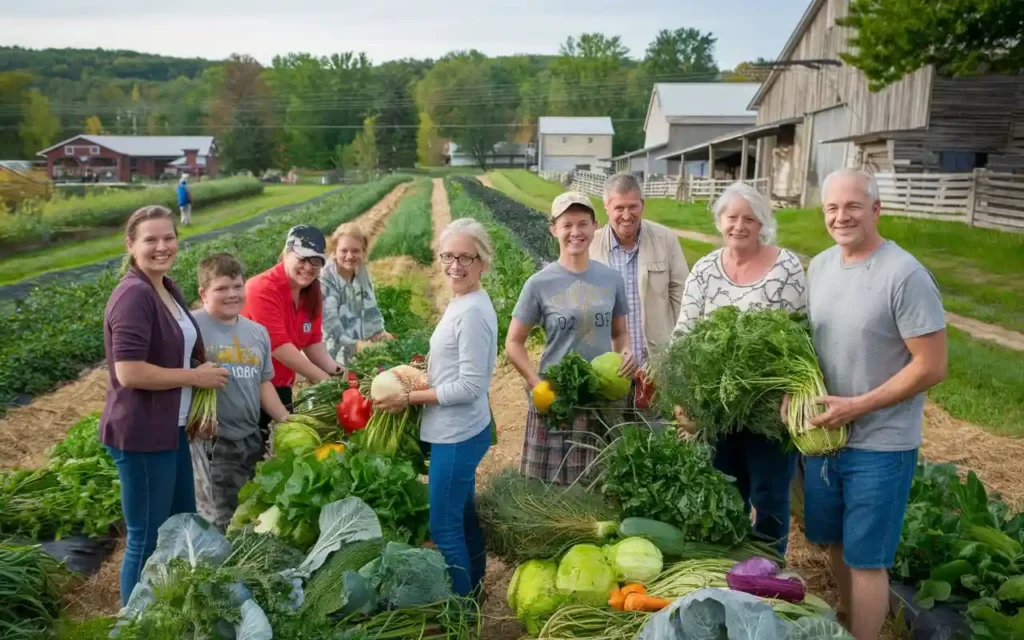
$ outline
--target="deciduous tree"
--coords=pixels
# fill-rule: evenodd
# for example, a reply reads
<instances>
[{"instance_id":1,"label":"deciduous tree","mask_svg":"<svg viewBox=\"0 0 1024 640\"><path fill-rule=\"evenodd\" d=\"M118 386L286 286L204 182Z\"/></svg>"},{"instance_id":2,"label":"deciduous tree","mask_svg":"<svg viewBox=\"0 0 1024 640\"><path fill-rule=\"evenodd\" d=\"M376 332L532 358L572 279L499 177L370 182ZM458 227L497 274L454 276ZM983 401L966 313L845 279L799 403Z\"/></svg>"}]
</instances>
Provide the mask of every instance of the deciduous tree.
<instances>
[{"instance_id":1,"label":"deciduous tree","mask_svg":"<svg viewBox=\"0 0 1024 640\"><path fill-rule=\"evenodd\" d=\"M50 112L49 99L34 87L28 91L23 107L23 118L19 128L19 134L21 138L24 157L31 158L35 156L37 152L51 145L57 138L61 131L60 120Z\"/></svg>"},{"instance_id":2,"label":"deciduous tree","mask_svg":"<svg viewBox=\"0 0 1024 640\"><path fill-rule=\"evenodd\" d=\"M714 57L714 50L717 38L709 32L705 33L695 28L684 27L673 30L664 29L659 31L655 38L648 46L644 60L644 69L648 75L678 81L713 81L718 70Z\"/></svg>"},{"instance_id":3,"label":"deciduous tree","mask_svg":"<svg viewBox=\"0 0 1024 640\"><path fill-rule=\"evenodd\" d=\"M841 56L845 61L863 71L870 81L872 90L878 90L927 65L934 65L943 74L964 75L982 72L1019 72L1024 66L1024 2L1018 0L851 0L848 16L837 20L838 24L856 29L849 39L855 51Z\"/></svg>"},{"instance_id":4,"label":"deciduous tree","mask_svg":"<svg viewBox=\"0 0 1024 640\"><path fill-rule=\"evenodd\" d=\"M211 116L211 126L221 134L223 159L228 170L234 172L247 170L257 175L274 164L277 147L276 137L269 103L270 91L262 76L262 67L253 57L235 54L225 61L223 82Z\"/></svg>"}]
</instances>

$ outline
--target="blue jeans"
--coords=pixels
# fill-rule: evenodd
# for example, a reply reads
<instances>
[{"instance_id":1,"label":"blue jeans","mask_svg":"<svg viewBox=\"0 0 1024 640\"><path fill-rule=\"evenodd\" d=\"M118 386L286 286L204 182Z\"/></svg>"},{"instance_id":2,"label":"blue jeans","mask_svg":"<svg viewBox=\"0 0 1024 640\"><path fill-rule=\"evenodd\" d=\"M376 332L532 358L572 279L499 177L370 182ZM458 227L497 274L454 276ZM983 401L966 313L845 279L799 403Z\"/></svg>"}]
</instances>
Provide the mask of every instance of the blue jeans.
<instances>
[{"instance_id":1,"label":"blue jeans","mask_svg":"<svg viewBox=\"0 0 1024 640\"><path fill-rule=\"evenodd\" d=\"M170 516L180 513L194 513L196 509L190 448L184 428L179 427L179 441L177 450L154 452L130 452L107 446L108 451L117 466L121 485L121 501L127 532L127 543L120 575L120 592L122 604L126 604L131 593L140 578L143 567L156 546L158 529Z\"/></svg>"},{"instance_id":2,"label":"blue jeans","mask_svg":"<svg viewBox=\"0 0 1024 640\"><path fill-rule=\"evenodd\" d=\"M451 444L432 444L429 472L430 531L432 539L448 565L454 592L460 596L468 596L482 584L486 566L486 552L474 500L476 469L491 444L491 431L485 427L476 435L462 442Z\"/></svg>"},{"instance_id":3,"label":"blue jeans","mask_svg":"<svg viewBox=\"0 0 1024 640\"><path fill-rule=\"evenodd\" d=\"M855 569L891 568L900 539L903 521L917 459L917 449L891 452L882 452L845 448L832 457L807 457L805 463L805 533L810 542L825 545L842 545L845 565Z\"/></svg>"},{"instance_id":4,"label":"blue jeans","mask_svg":"<svg viewBox=\"0 0 1024 640\"><path fill-rule=\"evenodd\" d=\"M753 528L756 536L772 544L781 555L786 555L790 522L790 486L796 470L797 452L786 451L784 442L772 440L760 435L741 431L729 434L715 444L714 467L727 475L734 477L748 514L752 505L757 513Z\"/></svg>"}]
</instances>

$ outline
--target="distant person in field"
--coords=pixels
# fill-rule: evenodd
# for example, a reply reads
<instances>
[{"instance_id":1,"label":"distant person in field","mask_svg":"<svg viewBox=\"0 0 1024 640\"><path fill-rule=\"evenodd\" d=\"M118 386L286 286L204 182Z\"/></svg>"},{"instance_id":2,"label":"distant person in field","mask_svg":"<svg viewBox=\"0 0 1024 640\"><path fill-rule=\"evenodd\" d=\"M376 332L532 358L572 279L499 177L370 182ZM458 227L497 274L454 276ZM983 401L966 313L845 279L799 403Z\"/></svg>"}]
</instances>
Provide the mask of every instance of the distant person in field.
<instances>
[{"instance_id":1,"label":"distant person in field","mask_svg":"<svg viewBox=\"0 0 1024 640\"><path fill-rule=\"evenodd\" d=\"M681 337L691 330L697 321L724 306L735 306L742 311L775 309L790 312L806 312L807 285L803 268L797 255L775 245L777 226L769 199L744 182L736 182L725 189L713 206L715 224L722 236L722 248L715 250L698 260L686 280L681 309L674 335ZM714 467L734 478L749 513L752 505L756 515L754 531L759 537L774 544L781 555L785 555L790 523L790 485L796 470L797 454L787 449L785 433L780 424L778 440L742 430L725 436L715 443ZM680 407L676 417L685 417Z\"/></svg>"},{"instance_id":2,"label":"distant person in field","mask_svg":"<svg viewBox=\"0 0 1024 640\"><path fill-rule=\"evenodd\" d=\"M127 543L120 576L121 603L125 605L155 547L159 528L172 514L196 512L191 458L185 429L194 388L223 388L230 372L206 361L205 348L196 323L175 283L167 275L174 263L179 248L172 210L159 206L146 206L133 213L126 224L126 242L130 267L108 299L104 321L104 344L110 380L100 424L100 438L118 468L121 490L121 501L127 532Z\"/></svg>"},{"instance_id":3,"label":"distant person in field","mask_svg":"<svg viewBox=\"0 0 1024 640\"><path fill-rule=\"evenodd\" d=\"M597 230L589 251L590 259L613 267L624 278L629 309L627 319L633 357L641 367L652 353L667 346L679 315L688 268L677 234L663 225L644 219L645 204L640 183L632 173L618 173L605 182L603 199L609 223Z\"/></svg>"},{"instance_id":4,"label":"distant person in field","mask_svg":"<svg viewBox=\"0 0 1024 640\"><path fill-rule=\"evenodd\" d=\"M879 234L880 200L874 177L856 170L840 170L826 177L821 188L826 228L836 244L815 257L808 268L809 315L814 341L829 395L819 400L825 411L811 422L829 429L850 424L849 445L831 458L807 456L805 474L805 532L811 542L828 546L840 593L838 612L857 640L877 640L886 617L889 601L887 570L893 563L921 442L925 391L946 378L947 358L944 312L937 284L928 270L908 252Z\"/></svg>"},{"instance_id":5,"label":"distant person in field","mask_svg":"<svg viewBox=\"0 0 1024 640\"><path fill-rule=\"evenodd\" d=\"M320 228L310 225L298 225L290 229L279 264L252 278L246 283L246 299L241 315L264 326L269 333L274 363L274 374L272 382L282 403L290 409L293 399L293 387L298 373L312 383L328 380L331 376L343 374L346 369L329 354L324 343L322 330L323 306L319 275L326 262L326 240ZM274 417L262 410L260 420L260 429L265 445L270 436L269 428Z\"/></svg>"},{"instance_id":6,"label":"distant person in field","mask_svg":"<svg viewBox=\"0 0 1024 640\"><path fill-rule=\"evenodd\" d=\"M427 371L429 388L383 398L375 404L377 408L397 413L403 412L411 405L423 405L419 437L430 446L429 489L431 538L445 557L455 594L462 596L482 593L486 564L486 551L475 504L476 470L496 435L489 405L489 391L497 354L497 317L491 300L480 280L493 261L493 245L487 232L480 223L468 217L451 222L441 233L439 261L453 296L431 336Z\"/></svg>"},{"instance_id":7,"label":"distant person in field","mask_svg":"<svg viewBox=\"0 0 1024 640\"><path fill-rule=\"evenodd\" d=\"M192 198L188 183L187 176L182 176L177 187L177 199L181 217L181 224L185 226L189 225L191 221L192 202Z\"/></svg>"},{"instance_id":8,"label":"distant person in field","mask_svg":"<svg viewBox=\"0 0 1024 640\"><path fill-rule=\"evenodd\" d=\"M217 436L210 439L195 439L190 442L198 513L224 532L238 504L238 491L254 475L256 463L262 459L264 451L259 425L261 409L276 422L282 422L289 416L271 381L274 373L269 334L263 326L239 315L245 303L245 279L242 264L231 254L219 253L203 258L198 267L198 289L203 307L194 315L206 349L207 360L225 368L229 373L228 383L217 392Z\"/></svg>"},{"instance_id":9,"label":"distant person in field","mask_svg":"<svg viewBox=\"0 0 1024 640\"><path fill-rule=\"evenodd\" d=\"M559 242L559 259L529 278L521 291L507 333L505 354L532 390L543 381L545 371L573 350L588 361L611 350L622 354L621 376L632 378L638 369L632 350L627 322L629 307L624 280L616 270L590 259L589 251L597 228L595 210L587 195L567 191L553 200L551 212L550 231ZM550 430L531 399L528 411L521 470L527 476L559 484L571 484L591 466L595 457L592 446L574 446L588 432L599 438L605 436L603 423L593 412L581 411L566 429L577 433ZM539 369L532 366L525 343L532 328L539 325L545 330L546 342Z\"/></svg>"},{"instance_id":10,"label":"distant person in field","mask_svg":"<svg viewBox=\"0 0 1024 640\"><path fill-rule=\"evenodd\" d=\"M394 338L385 329L382 315L377 303L373 286L365 263L369 239L359 226L353 223L347 223L339 226L328 240L327 248L328 259L319 276L323 294L323 325L324 343L329 354L336 360L347 366L356 352L371 343Z\"/></svg>"}]
</instances>

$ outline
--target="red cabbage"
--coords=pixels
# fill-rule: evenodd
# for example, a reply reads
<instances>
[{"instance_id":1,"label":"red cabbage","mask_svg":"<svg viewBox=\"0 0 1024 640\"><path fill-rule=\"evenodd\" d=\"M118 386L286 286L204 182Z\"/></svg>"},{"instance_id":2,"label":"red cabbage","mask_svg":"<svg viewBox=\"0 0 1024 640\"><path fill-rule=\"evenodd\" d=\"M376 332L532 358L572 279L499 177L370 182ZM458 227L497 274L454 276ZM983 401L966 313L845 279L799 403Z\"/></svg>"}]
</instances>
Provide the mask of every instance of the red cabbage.
<instances>
[{"instance_id":1,"label":"red cabbage","mask_svg":"<svg viewBox=\"0 0 1024 640\"><path fill-rule=\"evenodd\" d=\"M780 568L772 561L763 557L754 557L737 564L726 574L726 581L730 589L743 592L760 597L779 599L796 604L802 602L805 596L805 588L803 582L794 577L777 577Z\"/></svg>"},{"instance_id":2,"label":"red cabbage","mask_svg":"<svg viewBox=\"0 0 1024 640\"><path fill-rule=\"evenodd\" d=\"M765 577L773 577L779 572L780 568L777 564L768 558L755 556L736 564L729 572L729 574L740 576Z\"/></svg>"}]
</instances>

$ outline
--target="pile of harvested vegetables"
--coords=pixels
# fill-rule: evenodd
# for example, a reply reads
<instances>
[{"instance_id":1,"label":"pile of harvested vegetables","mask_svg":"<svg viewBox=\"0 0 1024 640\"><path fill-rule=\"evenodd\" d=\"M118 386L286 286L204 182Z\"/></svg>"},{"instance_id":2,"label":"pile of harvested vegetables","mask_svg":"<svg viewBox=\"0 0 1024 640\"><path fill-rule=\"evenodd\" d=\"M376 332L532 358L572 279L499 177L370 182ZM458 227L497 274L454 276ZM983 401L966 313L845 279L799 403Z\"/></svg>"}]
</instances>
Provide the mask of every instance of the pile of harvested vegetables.
<instances>
[{"instance_id":1,"label":"pile of harvested vegetables","mask_svg":"<svg viewBox=\"0 0 1024 640\"><path fill-rule=\"evenodd\" d=\"M705 444L683 440L671 429L654 434L645 426L626 426L595 463L603 466L592 486L557 487L526 478L510 468L498 474L480 491L479 510L489 550L517 567L507 591L508 604L532 636L547 640L581 638L670 640L689 637L770 638L848 638L826 603L807 591L800 577L784 571L784 562L767 543L750 540L750 523L738 492L728 479L714 469ZM705 635L676 635L676 626L698 624L707 627Z\"/></svg>"}]
</instances>

